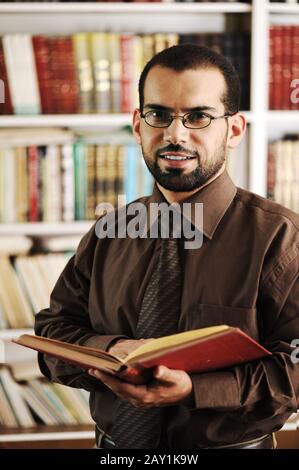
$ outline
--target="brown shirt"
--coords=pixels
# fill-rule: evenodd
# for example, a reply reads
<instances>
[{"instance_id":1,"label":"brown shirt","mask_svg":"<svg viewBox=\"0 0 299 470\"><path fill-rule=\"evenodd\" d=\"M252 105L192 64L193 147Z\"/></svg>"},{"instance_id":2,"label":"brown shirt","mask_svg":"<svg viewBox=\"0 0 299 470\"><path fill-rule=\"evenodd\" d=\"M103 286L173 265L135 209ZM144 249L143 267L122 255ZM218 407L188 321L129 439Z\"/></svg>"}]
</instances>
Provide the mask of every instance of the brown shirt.
<instances>
[{"instance_id":1,"label":"brown shirt","mask_svg":"<svg viewBox=\"0 0 299 470\"><path fill-rule=\"evenodd\" d=\"M250 440L279 429L291 413L297 411L299 391L299 366L293 363L290 356L293 349L290 344L299 334L299 216L280 206L256 195L235 187L226 172L190 198L187 202L203 202L203 246L197 250L184 249L182 244L183 268L183 288L178 332L213 325L224 324L239 327L274 353L272 357L220 371L201 374L192 374L194 389L194 405L165 407L163 437L169 448L193 448L226 444ZM134 338L138 315L145 290L159 254L160 240L147 238L96 238L94 227L82 239L75 256L68 262L51 295L50 308L42 311L36 317L36 334L75 343L106 349L117 339L123 337ZM64 364L55 359L39 355L41 371L53 380L75 387L83 387L90 391L90 404L92 416L98 425L109 434L111 430L118 398L104 385L76 367ZM166 201L156 186L152 196L140 199L144 203Z\"/></svg>"}]
</instances>

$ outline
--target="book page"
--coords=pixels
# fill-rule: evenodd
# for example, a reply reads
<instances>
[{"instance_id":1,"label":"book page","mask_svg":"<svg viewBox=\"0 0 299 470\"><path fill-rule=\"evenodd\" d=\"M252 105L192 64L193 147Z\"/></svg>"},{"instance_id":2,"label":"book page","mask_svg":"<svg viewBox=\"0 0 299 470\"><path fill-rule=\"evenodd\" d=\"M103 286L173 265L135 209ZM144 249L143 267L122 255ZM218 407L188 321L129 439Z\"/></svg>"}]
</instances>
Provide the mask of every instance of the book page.
<instances>
[{"instance_id":1,"label":"book page","mask_svg":"<svg viewBox=\"0 0 299 470\"><path fill-rule=\"evenodd\" d=\"M131 353L126 357L125 363L129 363L131 360L139 358L139 356L150 353L152 353L166 349L182 345L193 341L197 339L202 339L212 335L224 332L232 327L225 325L216 326L198 329L180 333L164 337L153 339L153 341L147 343L139 347Z\"/></svg>"}]
</instances>

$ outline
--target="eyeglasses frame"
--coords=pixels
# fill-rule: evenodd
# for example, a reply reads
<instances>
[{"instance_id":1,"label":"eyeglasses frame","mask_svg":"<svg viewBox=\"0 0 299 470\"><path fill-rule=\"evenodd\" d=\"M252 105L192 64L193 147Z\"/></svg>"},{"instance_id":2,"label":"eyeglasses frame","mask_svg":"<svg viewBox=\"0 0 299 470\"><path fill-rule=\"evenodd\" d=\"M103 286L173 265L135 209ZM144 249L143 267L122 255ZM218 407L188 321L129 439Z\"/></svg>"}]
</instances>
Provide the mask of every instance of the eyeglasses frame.
<instances>
[{"instance_id":1,"label":"eyeglasses frame","mask_svg":"<svg viewBox=\"0 0 299 470\"><path fill-rule=\"evenodd\" d=\"M149 113L154 111L148 111L145 113L140 113L140 117L144 119L147 125L148 125L153 128L168 128L172 123L175 118L180 118L182 121L183 126L188 129L191 129L198 130L206 128L210 126L211 122L218 119L227 118L233 116L239 112L237 111L233 113L225 113L224 115L215 117L210 115L210 114L203 112L204 115L210 119L210 121L206 126L202 127L189 127L185 125L186 116L197 111L191 111L186 113L182 116L178 115L168 115L171 119L168 125L158 126L154 126L150 124L146 121L146 115Z\"/></svg>"}]
</instances>

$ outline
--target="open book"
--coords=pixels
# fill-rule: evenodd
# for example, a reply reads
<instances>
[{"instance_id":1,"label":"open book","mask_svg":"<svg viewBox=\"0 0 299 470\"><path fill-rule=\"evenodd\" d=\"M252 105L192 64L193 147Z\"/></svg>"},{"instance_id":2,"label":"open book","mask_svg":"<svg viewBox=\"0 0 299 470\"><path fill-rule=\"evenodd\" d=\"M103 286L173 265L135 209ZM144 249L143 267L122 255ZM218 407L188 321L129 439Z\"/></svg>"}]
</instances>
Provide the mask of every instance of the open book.
<instances>
[{"instance_id":1,"label":"open book","mask_svg":"<svg viewBox=\"0 0 299 470\"><path fill-rule=\"evenodd\" d=\"M169 368L183 370L189 373L204 372L226 368L238 364L262 358L272 354L238 328L230 327L226 325L220 325L180 333L155 339L142 345L128 355L125 359L121 359L105 351L32 335L25 334L12 341L16 343L55 357L65 362L79 366L84 369L95 368L117 375L124 380L134 383L144 383L150 380L153 368L158 365L164 365Z\"/></svg>"}]
</instances>

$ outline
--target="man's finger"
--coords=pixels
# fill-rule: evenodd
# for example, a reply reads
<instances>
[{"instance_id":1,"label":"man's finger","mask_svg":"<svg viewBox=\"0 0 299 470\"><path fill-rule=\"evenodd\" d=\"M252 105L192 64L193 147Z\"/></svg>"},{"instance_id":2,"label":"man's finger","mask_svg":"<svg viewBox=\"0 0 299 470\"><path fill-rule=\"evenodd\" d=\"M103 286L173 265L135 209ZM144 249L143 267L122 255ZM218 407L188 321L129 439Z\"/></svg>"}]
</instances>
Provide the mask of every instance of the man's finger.
<instances>
[{"instance_id":1,"label":"man's finger","mask_svg":"<svg viewBox=\"0 0 299 470\"><path fill-rule=\"evenodd\" d=\"M104 373L98 370L93 370L95 376L99 379L114 392L120 394L125 397L138 399L142 399L146 390L146 387L141 385L136 385L125 382L109 374Z\"/></svg>"}]
</instances>

